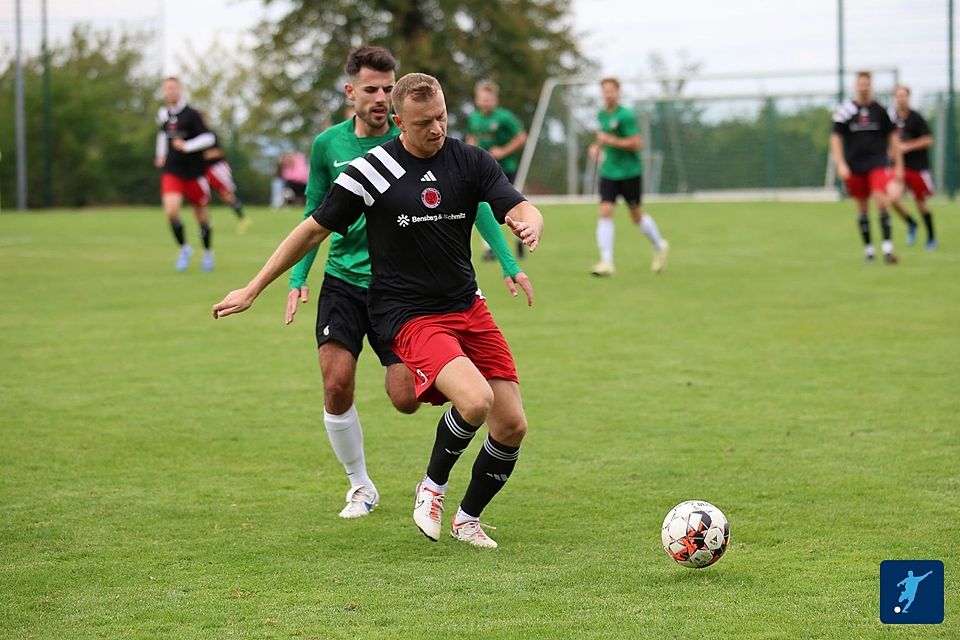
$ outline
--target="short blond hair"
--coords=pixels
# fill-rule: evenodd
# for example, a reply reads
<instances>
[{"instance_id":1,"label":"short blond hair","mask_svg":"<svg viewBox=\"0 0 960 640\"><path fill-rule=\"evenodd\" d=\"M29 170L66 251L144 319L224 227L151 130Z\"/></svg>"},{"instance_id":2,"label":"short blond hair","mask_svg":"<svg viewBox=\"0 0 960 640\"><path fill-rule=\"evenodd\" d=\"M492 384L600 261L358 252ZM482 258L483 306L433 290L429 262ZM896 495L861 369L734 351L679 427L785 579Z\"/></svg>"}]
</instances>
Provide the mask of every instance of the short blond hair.
<instances>
[{"instance_id":1,"label":"short blond hair","mask_svg":"<svg viewBox=\"0 0 960 640\"><path fill-rule=\"evenodd\" d=\"M488 91L492 93L496 96L499 96L499 87L495 81L489 80L480 80L475 85L475 92L484 91Z\"/></svg>"},{"instance_id":2,"label":"short blond hair","mask_svg":"<svg viewBox=\"0 0 960 640\"><path fill-rule=\"evenodd\" d=\"M394 111L401 114L405 101L409 98L416 102L425 102L433 98L442 91L439 81L435 77L422 73L409 73L400 78L394 86L391 95Z\"/></svg>"}]
</instances>

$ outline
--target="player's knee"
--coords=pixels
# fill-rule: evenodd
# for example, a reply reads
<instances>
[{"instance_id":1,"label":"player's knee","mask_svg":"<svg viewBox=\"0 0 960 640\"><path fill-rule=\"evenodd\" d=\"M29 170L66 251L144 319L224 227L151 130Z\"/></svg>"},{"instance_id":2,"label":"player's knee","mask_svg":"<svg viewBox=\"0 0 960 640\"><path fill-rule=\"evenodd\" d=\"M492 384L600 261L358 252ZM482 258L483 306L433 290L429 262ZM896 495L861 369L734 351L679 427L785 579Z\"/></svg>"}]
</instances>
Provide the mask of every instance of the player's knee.
<instances>
[{"instance_id":1,"label":"player's knee","mask_svg":"<svg viewBox=\"0 0 960 640\"><path fill-rule=\"evenodd\" d=\"M417 398L412 388L408 391L388 390L388 395L395 409L401 413L409 415L415 413L419 408L421 404Z\"/></svg>"},{"instance_id":2,"label":"player's knee","mask_svg":"<svg viewBox=\"0 0 960 640\"><path fill-rule=\"evenodd\" d=\"M507 422L504 426L504 435L511 446L518 446L525 436L527 431L527 422L525 416L522 412L514 419Z\"/></svg>"},{"instance_id":3,"label":"player's knee","mask_svg":"<svg viewBox=\"0 0 960 640\"><path fill-rule=\"evenodd\" d=\"M354 381L335 376L329 376L324 378L324 405L327 412L332 414L339 415L347 411L353 403Z\"/></svg>"},{"instance_id":4,"label":"player's knee","mask_svg":"<svg viewBox=\"0 0 960 640\"><path fill-rule=\"evenodd\" d=\"M473 425L479 425L486 421L494 400L494 395L493 391L487 383L461 395L455 403L457 410L464 419L469 423Z\"/></svg>"}]
</instances>

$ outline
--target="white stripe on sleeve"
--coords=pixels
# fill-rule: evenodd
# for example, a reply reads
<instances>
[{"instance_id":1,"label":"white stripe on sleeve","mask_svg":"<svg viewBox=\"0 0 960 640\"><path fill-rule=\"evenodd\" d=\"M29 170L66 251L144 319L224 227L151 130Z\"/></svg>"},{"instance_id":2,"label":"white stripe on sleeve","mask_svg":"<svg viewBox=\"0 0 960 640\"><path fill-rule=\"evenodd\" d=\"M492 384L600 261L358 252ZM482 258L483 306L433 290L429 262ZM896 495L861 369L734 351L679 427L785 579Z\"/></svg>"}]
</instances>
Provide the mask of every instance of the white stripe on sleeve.
<instances>
[{"instance_id":1,"label":"white stripe on sleeve","mask_svg":"<svg viewBox=\"0 0 960 640\"><path fill-rule=\"evenodd\" d=\"M335 180L334 183L339 185L345 189L358 196L362 197L366 206L372 206L374 202L374 198L366 190L363 185L358 182L345 173L341 173Z\"/></svg>"},{"instance_id":2,"label":"white stripe on sleeve","mask_svg":"<svg viewBox=\"0 0 960 640\"><path fill-rule=\"evenodd\" d=\"M364 158L360 157L352 161L351 165L358 169L364 176L382 195L390 186L389 182Z\"/></svg>"},{"instance_id":3,"label":"white stripe on sleeve","mask_svg":"<svg viewBox=\"0 0 960 640\"><path fill-rule=\"evenodd\" d=\"M405 174L405 170L397 163L395 159L390 156L383 148L378 146L371 150L371 152L396 178L400 178Z\"/></svg>"}]
</instances>

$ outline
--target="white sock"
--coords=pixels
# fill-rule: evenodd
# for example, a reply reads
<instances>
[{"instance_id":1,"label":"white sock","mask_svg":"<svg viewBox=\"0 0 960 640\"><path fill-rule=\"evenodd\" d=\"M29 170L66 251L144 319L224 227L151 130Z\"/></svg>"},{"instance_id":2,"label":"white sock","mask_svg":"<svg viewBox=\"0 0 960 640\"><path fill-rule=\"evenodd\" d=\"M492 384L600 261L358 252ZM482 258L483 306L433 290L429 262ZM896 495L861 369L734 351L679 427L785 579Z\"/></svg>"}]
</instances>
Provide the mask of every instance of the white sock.
<instances>
[{"instance_id":1,"label":"white sock","mask_svg":"<svg viewBox=\"0 0 960 640\"><path fill-rule=\"evenodd\" d=\"M615 232L614 221L610 218L599 218L597 223L596 234L597 244L599 249L601 261L606 263L613 264L614 242Z\"/></svg>"},{"instance_id":2,"label":"white sock","mask_svg":"<svg viewBox=\"0 0 960 640\"><path fill-rule=\"evenodd\" d=\"M324 421L330 442L336 456L343 466L353 487L364 485L375 488L367 473L363 445L363 434L359 416L354 404L347 411L339 416L324 411Z\"/></svg>"},{"instance_id":3,"label":"white sock","mask_svg":"<svg viewBox=\"0 0 960 640\"><path fill-rule=\"evenodd\" d=\"M891 240L883 240L881 245L883 253L886 255L893 253L893 244Z\"/></svg>"},{"instance_id":4,"label":"white sock","mask_svg":"<svg viewBox=\"0 0 960 640\"><path fill-rule=\"evenodd\" d=\"M479 517L472 516L464 512L462 508L458 508L458 510L455 516L454 521L455 523L460 524L471 520L475 521L479 521Z\"/></svg>"},{"instance_id":5,"label":"white sock","mask_svg":"<svg viewBox=\"0 0 960 640\"><path fill-rule=\"evenodd\" d=\"M656 250L660 249L661 236L657 225L653 218L648 214L643 214L638 226L641 230L650 240Z\"/></svg>"},{"instance_id":6,"label":"white sock","mask_svg":"<svg viewBox=\"0 0 960 640\"><path fill-rule=\"evenodd\" d=\"M868 256L874 256L875 254L875 250L872 244L868 245L865 245L865 255Z\"/></svg>"},{"instance_id":7,"label":"white sock","mask_svg":"<svg viewBox=\"0 0 960 640\"><path fill-rule=\"evenodd\" d=\"M425 475L423 479L421 484L426 487L430 489L436 493L441 493L445 494L448 486L448 483L441 485L437 483Z\"/></svg>"}]
</instances>

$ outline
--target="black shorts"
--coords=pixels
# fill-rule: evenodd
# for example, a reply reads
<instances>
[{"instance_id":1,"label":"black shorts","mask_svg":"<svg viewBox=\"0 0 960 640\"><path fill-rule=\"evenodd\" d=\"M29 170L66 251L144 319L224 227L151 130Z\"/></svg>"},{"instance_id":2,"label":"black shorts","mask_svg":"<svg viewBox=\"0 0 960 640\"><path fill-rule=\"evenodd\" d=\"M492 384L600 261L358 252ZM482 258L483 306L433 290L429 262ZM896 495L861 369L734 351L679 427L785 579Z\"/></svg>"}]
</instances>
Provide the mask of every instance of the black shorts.
<instances>
[{"instance_id":1,"label":"black shorts","mask_svg":"<svg viewBox=\"0 0 960 640\"><path fill-rule=\"evenodd\" d=\"M601 198L601 202L616 202L618 196L622 196L629 207L634 207L640 205L642 200L642 185L641 176L636 177L623 180L613 180L601 177L599 184L599 189Z\"/></svg>"},{"instance_id":2,"label":"black shorts","mask_svg":"<svg viewBox=\"0 0 960 640\"><path fill-rule=\"evenodd\" d=\"M356 286L325 272L319 299L316 333L318 347L331 340L340 343L350 351L354 357L358 359L363 347L363 339L366 334L370 347L375 351L383 366L402 363L399 358L388 345L383 344L379 339L370 322L367 307L367 289Z\"/></svg>"}]
</instances>

